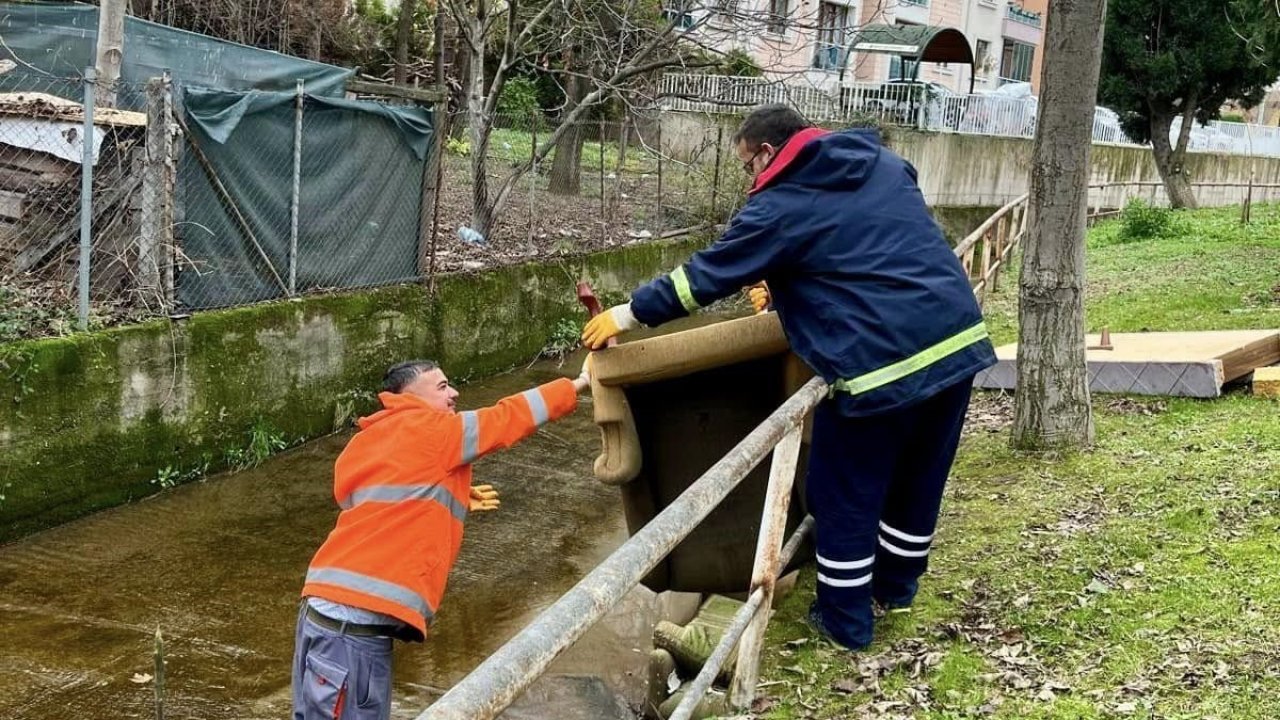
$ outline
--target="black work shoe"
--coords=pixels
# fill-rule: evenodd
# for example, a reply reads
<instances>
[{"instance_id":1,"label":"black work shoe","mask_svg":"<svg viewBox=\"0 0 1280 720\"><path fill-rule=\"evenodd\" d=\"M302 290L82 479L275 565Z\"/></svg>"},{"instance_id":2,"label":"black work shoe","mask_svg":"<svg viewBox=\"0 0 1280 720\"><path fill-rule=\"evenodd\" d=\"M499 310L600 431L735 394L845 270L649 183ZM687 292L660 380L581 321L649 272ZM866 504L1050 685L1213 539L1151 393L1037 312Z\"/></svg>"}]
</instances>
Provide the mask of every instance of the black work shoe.
<instances>
[{"instance_id":1,"label":"black work shoe","mask_svg":"<svg viewBox=\"0 0 1280 720\"><path fill-rule=\"evenodd\" d=\"M855 652L866 649L870 643L859 646L851 646L841 641L826 627L816 601L811 604L805 619L806 624L822 639L840 648Z\"/></svg>"},{"instance_id":2,"label":"black work shoe","mask_svg":"<svg viewBox=\"0 0 1280 720\"><path fill-rule=\"evenodd\" d=\"M872 606L874 619L882 619L888 616L895 615L903 615L912 613L911 605L902 603L886 602L878 600L873 600Z\"/></svg>"}]
</instances>

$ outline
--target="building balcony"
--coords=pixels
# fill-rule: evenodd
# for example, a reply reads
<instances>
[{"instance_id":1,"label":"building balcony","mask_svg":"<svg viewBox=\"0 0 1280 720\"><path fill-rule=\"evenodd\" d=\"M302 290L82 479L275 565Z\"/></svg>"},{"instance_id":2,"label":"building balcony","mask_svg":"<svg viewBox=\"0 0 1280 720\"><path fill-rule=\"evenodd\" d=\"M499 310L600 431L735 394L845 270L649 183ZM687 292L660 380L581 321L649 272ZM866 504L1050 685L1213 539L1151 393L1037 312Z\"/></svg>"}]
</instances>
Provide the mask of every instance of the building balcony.
<instances>
[{"instance_id":1,"label":"building balcony","mask_svg":"<svg viewBox=\"0 0 1280 720\"><path fill-rule=\"evenodd\" d=\"M930 20L930 0L897 0L896 4L889 5L893 8L893 17L898 21L917 24L928 24Z\"/></svg>"},{"instance_id":2,"label":"building balcony","mask_svg":"<svg viewBox=\"0 0 1280 720\"><path fill-rule=\"evenodd\" d=\"M1039 14L1026 11L1011 5L1007 7L1003 27L1003 36L1007 38L1028 44L1037 46L1041 44L1043 19Z\"/></svg>"}]
</instances>

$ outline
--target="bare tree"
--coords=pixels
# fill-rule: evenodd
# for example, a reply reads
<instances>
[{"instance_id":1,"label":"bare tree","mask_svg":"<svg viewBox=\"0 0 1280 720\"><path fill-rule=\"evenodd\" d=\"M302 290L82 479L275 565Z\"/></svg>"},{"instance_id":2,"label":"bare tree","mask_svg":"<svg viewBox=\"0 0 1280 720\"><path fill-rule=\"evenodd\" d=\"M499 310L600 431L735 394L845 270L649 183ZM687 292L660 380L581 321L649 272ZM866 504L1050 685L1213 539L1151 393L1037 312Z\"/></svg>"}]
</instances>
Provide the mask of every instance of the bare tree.
<instances>
[{"instance_id":1,"label":"bare tree","mask_svg":"<svg viewBox=\"0 0 1280 720\"><path fill-rule=\"evenodd\" d=\"M1039 119L1034 145L1030 197L1031 220L1020 279L1019 332L1016 399L1013 444L1020 448L1077 447L1091 445L1094 435L1087 370L1084 321L1085 237L1092 125L1099 76L1107 0L1050 0Z\"/></svg>"},{"instance_id":2,"label":"bare tree","mask_svg":"<svg viewBox=\"0 0 1280 720\"><path fill-rule=\"evenodd\" d=\"M405 84L407 80L407 70L409 62L409 52L413 34L415 13L417 8L417 0L401 0L397 21L395 51L395 65L393 79L394 84L401 85Z\"/></svg>"}]
</instances>

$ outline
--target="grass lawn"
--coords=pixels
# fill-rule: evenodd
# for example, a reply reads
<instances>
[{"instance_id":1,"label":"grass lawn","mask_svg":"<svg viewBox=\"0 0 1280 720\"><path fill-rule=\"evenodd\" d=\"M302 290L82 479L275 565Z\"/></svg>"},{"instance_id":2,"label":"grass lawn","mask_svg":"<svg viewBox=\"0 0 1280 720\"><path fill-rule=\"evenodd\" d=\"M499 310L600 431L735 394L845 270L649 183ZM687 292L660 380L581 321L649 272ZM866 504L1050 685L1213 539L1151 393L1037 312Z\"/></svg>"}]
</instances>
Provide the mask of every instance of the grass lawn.
<instances>
[{"instance_id":1,"label":"grass lawn","mask_svg":"<svg viewBox=\"0 0 1280 720\"><path fill-rule=\"evenodd\" d=\"M1007 447L1011 397L980 393L947 493L930 567L914 611L881 619L873 647L856 655L813 639L802 619L813 594L813 569L804 570L797 590L784 599L769 628L757 718L1133 718L1271 720L1280 714L1280 403L1235 393L1216 401L1096 396L1097 445L1092 451L1068 455L1014 453ZM1280 206L1256 209L1252 226L1238 226L1238 208L1179 214L1175 227L1159 239L1124 242L1117 221L1095 227L1089 235L1087 319L1091 332L1106 324L1114 331L1280 327ZM986 310L998 343L1016 338L1016 283L1008 281Z\"/></svg>"}]
</instances>

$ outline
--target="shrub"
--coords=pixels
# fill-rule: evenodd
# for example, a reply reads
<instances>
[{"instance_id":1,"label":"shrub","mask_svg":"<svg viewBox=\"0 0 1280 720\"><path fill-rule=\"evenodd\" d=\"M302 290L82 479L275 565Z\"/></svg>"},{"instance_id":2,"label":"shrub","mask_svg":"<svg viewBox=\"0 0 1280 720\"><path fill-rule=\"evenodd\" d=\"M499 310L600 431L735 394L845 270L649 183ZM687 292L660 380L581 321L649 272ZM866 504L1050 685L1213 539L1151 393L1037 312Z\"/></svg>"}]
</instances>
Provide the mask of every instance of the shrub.
<instances>
[{"instance_id":1,"label":"shrub","mask_svg":"<svg viewBox=\"0 0 1280 720\"><path fill-rule=\"evenodd\" d=\"M1133 198L1128 203L1120 215L1120 240L1125 241L1134 241L1150 239L1171 234L1175 228L1175 218L1172 210L1152 205L1140 198Z\"/></svg>"},{"instance_id":2,"label":"shrub","mask_svg":"<svg viewBox=\"0 0 1280 720\"><path fill-rule=\"evenodd\" d=\"M526 121L540 112L538 97L538 86L532 79L524 77L512 77L505 84L499 98L497 110L498 115L508 118Z\"/></svg>"}]
</instances>

